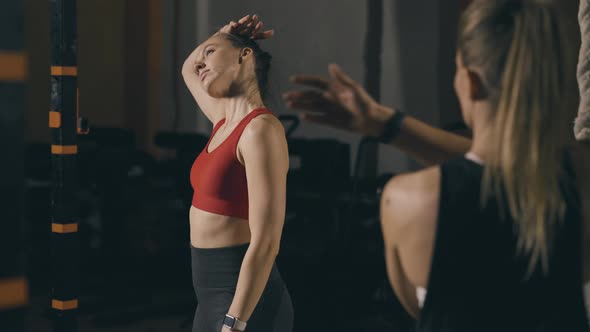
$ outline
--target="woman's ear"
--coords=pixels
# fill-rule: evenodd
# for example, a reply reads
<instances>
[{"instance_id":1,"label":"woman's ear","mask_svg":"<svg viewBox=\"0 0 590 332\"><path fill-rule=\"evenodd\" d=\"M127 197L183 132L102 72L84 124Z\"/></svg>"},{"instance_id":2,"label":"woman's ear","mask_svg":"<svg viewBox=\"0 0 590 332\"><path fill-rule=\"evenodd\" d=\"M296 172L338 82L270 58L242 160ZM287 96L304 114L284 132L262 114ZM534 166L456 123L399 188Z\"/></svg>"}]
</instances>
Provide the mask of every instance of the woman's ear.
<instances>
[{"instance_id":1,"label":"woman's ear","mask_svg":"<svg viewBox=\"0 0 590 332\"><path fill-rule=\"evenodd\" d=\"M247 47L245 48L243 48L240 52L239 60L239 64L243 64L242 63L244 59L242 58L246 58L249 56L253 54L253 50L251 48Z\"/></svg>"},{"instance_id":2,"label":"woman's ear","mask_svg":"<svg viewBox=\"0 0 590 332\"><path fill-rule=\"evenodd\" d=\"M469 86L469 90L470 98L475 101L479 101L487 98L487 94L482 80L479 74L471 69L467 69L468 78Z\"/></svg>"},{"instance_id":3,"label":"woman's ear","mask_svg":"<svg viewBox=\"0 0 590 332\"><path fill-rule=\"evenodd\" d=\"M253 50L251 49L252 48L246 47L241 50L240 57L246 58L247 57L253 54Z\"/></svg>"}]
</instances>

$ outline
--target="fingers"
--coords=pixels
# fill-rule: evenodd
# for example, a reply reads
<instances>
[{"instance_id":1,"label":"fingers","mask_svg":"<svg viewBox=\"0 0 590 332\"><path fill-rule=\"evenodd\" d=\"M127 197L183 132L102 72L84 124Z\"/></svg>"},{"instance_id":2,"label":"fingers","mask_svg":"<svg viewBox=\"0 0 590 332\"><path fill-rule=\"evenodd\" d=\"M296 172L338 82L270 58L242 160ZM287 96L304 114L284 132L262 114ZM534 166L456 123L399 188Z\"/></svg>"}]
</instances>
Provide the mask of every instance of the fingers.
<instances>
[{"instance_id":1,"label":"fingers","mask_svg":"<svg viewBox=\"0 0 590 332\"><path fill-rule=\"evenodd\" d=\"M326 90L330 85L330 80L326 78L320 76L314 75L294 75L289 78L291 82L299 84L312 86L321 89ZM332 64L328 66L329 68L330 77L336 82L333 83L344 85L350 87L358 87L358 83L351 78L342 71L338 65Z\"/></svg>"},{"instance_id":2,"label":"fingers","mask_svg":"<svg viewBox=\"0 0 590 332\"><path fill-rule=\"evenodd\" d=\"M330 64L329 67L330 77L334 80L336 85L340 84L341 87L349 88L359 97L360 101L367 102L373 99L367 92L362 85L361 85L344 72L338 65L334 64Z\"/></svg>"},{"instance_id":3,"label":"fingers","mask_svg":"<svg viewBox=\"0 0 590 332\"><path fill-rule=\"evenodd\" d=\"M248 36L252 36L254 30L257 25L259 19L257 15L246 15L240 19L236 22L232 21L221 29L220 28L220 32L230 34L234 34Z\"/></svg>"},{"instance_id":4,"label":"fingers","mask_svg":"<svg viewBox=\"0 0 590 332\"><path fill-rule=\"evenodd\" d=\"M342 108L340 104L336 103L325 97L328 92L323 92L315 90L308 90L304 91L294 91L283 94L283 97L288 107L298 112L301 119L312 123L331 126L332 127L350 130L350 123L351 115Z\"/></svg>"},{"instance_id":5,"label":"fingers","mask_svg":"<svg viewBox=\"0 0 590 332\"><path fill-rule=\"evenodd\" d=\"M247 15L243 17L238 21L239 24L243 24L249 20L250 19L250 15Z\"/></svg>"},{"instance_id":6,"label":"fingers","mask_svg":"<svg viewBox=\"0 0 590 332\"><path fill-rule=\"evenodd\" d=\"M328 89L330 84L328 79L320 76L314 75L294 75L289 78L291 82L324 90Z\"/></svg>"},{"instance_id":7,"label":"fingers","mask_svg":"<svg viewBox=\"0 0 590 332\"><path fill-rule=\"evenodd\" d=\"M257 40L268 39L274 36L274 30L268 30L261 32L261 30L264 26L258 15L254 14L255 15L247 15L241 18L236 22L232 21L227 25L220 29L220 32L230 34L240 35L246 37Z\"/></svg>"},{"instance_id":8,"label":"fingers","mask_svg":"<svg viewBox=\"0 0 590 332\"><path fill-rule=\"evenodd\" d=\"M254 31L259 22L259 17L256 15L251 16L251 18L248 14L247 18L248 17L244 22L242 22L240 27L239 34L242 35L250 37L254 35Z\"/></svg>"},{"instance_id":9,"label":"fingers","mask_svg":"<svg viewBox=\"0 0 590 332\"><path fill-rule=\"evenodd\" d=\"M331 77L334 79L347 86L355 89L359 87L359 84L349 76L336 64L330 64L328 68Z\"/></svg>"},{"instance_id":10,"label":"fingers","mask_svg":"<svg viewBox=\"0 0 590 332\"><path fill-rule=\"evenodd\" d=\"M220 29L219 32L223 33L228 34L232 33L232 30L236 28L238 24L234 21L231 21L231 22Z\"/></svg>"},{"instance_id":11,"label":"fingers","mask_svg":"<svg viewBox=\"0 0 590 332\"><path fill-rule=\"evenodd\" d=\"M266 31L257 33L251 38L258 40L264 39L268 39L274 36L274 30L268 30Z\"/></svg>"},{"instance_id":12,"label":"fingers","mask_svg":"<svg viewBox=\"0 0 590 332\"><path fill-rule=\"evenodd\" d=\"M349 87L335 80L331 82L328 90L325 93L326 96L329 96L336 100L340 103L344 103L350 100L353 94L353 90Z\"/></svg>"},{"instance_id":13,"label":"fingers","mask_svg":"<svg viewBox=\"0 0 590 332\"><path fill-rule=\"evenodd\" d=\"M263 26L263 22L259 21L255 26L252 31L252 37L256 35L260 30Z\"/></svg>"}]
</instances>

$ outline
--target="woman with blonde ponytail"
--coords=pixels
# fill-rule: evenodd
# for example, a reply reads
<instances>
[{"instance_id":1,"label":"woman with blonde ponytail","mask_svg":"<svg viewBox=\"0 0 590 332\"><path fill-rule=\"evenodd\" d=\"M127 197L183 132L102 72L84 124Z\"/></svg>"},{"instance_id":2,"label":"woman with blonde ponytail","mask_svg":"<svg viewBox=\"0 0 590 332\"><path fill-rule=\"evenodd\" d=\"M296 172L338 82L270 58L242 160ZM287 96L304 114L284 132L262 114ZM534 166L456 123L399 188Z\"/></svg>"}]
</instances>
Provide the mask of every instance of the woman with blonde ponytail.
<instances>
[{"instance_id":1,"label":"woman with blonde ponytail","mask_svg":"<svg viewBox=\"0 0 590 332\"><path fill-rule=\"evenodd\" d=\"M590 280L590 147L572 141L571 122L577 109L576 66L575 48L557 1L531 0L474 0L463 15L459 27L455 87L465 121L473 131L473 143L465 156L417 172L395 177L387 185L382 196L381 213L388 276L395 291L408 312L418 318L418 331L588 331L582 284ZM423 303L418 303L416 288L427 290Z\"/></svg>"}]
</instances>

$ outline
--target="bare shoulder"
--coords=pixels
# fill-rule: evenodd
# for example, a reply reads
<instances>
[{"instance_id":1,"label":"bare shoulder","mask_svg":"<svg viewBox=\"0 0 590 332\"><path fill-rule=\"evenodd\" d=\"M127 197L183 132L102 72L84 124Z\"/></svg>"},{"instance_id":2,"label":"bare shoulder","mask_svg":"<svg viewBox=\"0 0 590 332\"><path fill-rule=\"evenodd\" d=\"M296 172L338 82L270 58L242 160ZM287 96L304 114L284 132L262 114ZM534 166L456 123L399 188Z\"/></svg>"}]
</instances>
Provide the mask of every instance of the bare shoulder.
<instances>
[{"instance_id":1,"label":"bare shoulder","mask_svg":"<svg viewBox=\"0 0 590 332\"><path fill-rule=\"evenodd\" d=\"M275 166L279 168L283 168L288 167L288 149L287 142L283 125L274 115L268 114L264 114L254 117L246 127L238 143L238 159L243 165L246 157L250 156L250 160L272 160ZM286 165L283 167L277 165Z\"/></svg>"},{"instance_id":2,"label":"bare shoulder","mask_svg":"<svg viewBox=\"0 0 590 332\"><path fill-rule=\"evenodd\" d=\"M427 223L431 223L435 222L438 211L440 187L440 169L437 165L420 171L395 176L387 183L383 191L381 205L382 220L384 231L389 231L396 234L401 234L415 227L420 227Z\"/></svg>"},{"instance_id":3,"label":"bare shoulder","mask_svg":"<svg viewBox=\"0 0 590 332\"><path fill-rule=\"evenodd\" d=\"M433 195L438 197L438 190L440 186L440 170L439 166L432 166L420 171L398 175L389 180L384 188L383 195L384 203L394 203L401 200L406 201L411 204L409 207L416 205L424 204L426 200L431 199Z\"/></svg>"},{"instance_id":4,"label":"bare shoulder","mask_svg":"<svg viewBox=\"0 0 590 332\"><path fill-rule=\"evenodd\" d=\"M263 140L272 139L285 139L285 133L284 128L282 124L275 115L268 114L264 114L254 117L244 130L242 136L248 139L258 140L263 139Z\"/></svg>"}]
</instances>

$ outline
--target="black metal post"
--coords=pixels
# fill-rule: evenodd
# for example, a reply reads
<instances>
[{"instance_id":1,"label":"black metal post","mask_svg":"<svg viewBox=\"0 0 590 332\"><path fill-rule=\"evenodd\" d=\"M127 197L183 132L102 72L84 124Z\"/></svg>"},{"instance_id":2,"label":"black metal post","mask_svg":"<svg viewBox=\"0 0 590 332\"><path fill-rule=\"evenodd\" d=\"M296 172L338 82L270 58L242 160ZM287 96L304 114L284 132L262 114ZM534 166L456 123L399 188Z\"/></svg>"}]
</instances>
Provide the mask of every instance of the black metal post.
<instances>
[{"instance_id":1,"label":"black metal post","mask_svg":"<svg viewBox=\"0 0 590 332\"><path fill-rule=\"evenodd\" d=\"M365 80L364 85L369 94L376 100L380 101L381 73L381 64L383 25L383 0L367 0L367 30L366 34L364 59L365 65ZM373 139L363 138L360 144L355 165L355 177L371 178L375 178L377 174L378 160L378 143Z\"/></svg>"},{"instance_id":2,"label":"black metal post","mask_svg":"<svg viewBox=\"0 0 590 332\"><path fill-rule=\"evenodd\" d=\"M52 249L52 295L51 304L53 315L53 330L57 332L74 332L78 330L77 321L79 278L79 255L78 222L76 212L77 207L75 193L77 186L76 164L78 151L77 140L77 71L77 39L76 0L51 0L51 99L49 117L49 123L52 133L52 178L53 182L52 199Z\"/></svg>"}]
</instances>

